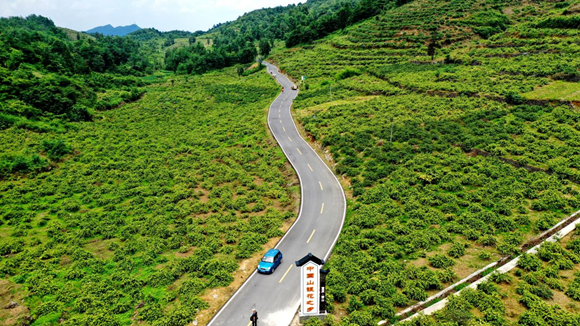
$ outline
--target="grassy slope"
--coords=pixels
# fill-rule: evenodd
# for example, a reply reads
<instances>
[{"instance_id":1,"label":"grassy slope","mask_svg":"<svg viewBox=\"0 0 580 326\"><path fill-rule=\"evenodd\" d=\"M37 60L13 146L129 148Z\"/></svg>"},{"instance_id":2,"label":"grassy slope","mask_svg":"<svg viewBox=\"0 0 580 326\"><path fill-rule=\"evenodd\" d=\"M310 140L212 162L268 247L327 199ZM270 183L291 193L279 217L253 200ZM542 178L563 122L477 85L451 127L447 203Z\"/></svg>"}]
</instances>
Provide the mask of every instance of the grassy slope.
<instances>
[{"instance_id":1,"label":"grassy slope","mask_svg":"<svg viewBox=\"0 0 580 326\"><path fill-rule=\"evenodd\" d=\"M78 39L76 38L85 39L85 38L88 39L94 40L95 38L91 35L87 34L83 32L79 32L71 29L60 27L59 28L65 32L70 39L74 41Z\"/></svg>"},{"instance_id":2,"label":"grassy slope","mask_svg":"<svg viewBox=\"0 0 580 326\"><path fill-rule=\"evenodd\" d=\"M538 88L531 92L524 94L524 97L533 99L548 100L566 100L571 101L580 102L580 85L576 82L554 81L548 85Z\"/></svg>"},{"instance_id":3,"label":"grassy slope","mask_svg":"<svg viewBox=\"0 0 580 326\"><path fill-rule=\"evenodd\" d=\"M208 307L209 289L221 288L246 275L238 270L238 264L243 264L282 234L288 220L295 215L297 190L292 186L294 175L268 132L265 123L266 109L279 88L263 71L240 79L232 68L199 77L183 77L150 86L144 99L100 114L95 122L75 124L78 130L60 134L40 134L12 128L0 132L2 152L35 151L45 139L62 139L75 150L51 171L0 180L0 247L3 257L0 263L0 277L21 285L19 295L24 295L35 325L64 323L78 325L100 321L110 325L128 325L142 319L147 324L177 322L182 325L193 320L199 310ZM3 321L12 316L0 315ZM3 305L11 294L5 294Z\"/></svg>"},{"instance_id":4,"label":"grassy slope","mask_svg":"<svg viewBox=\"0 0 580 326\"><path fill-rule=\"evenodd\" d=\"M278 49L271 58L293 77L307 76L308 89L303 88L295 104L296 114L306 132L333 154L337 174L341 175L353 199L343 233L329 263L333 270L328 282L335 316L350 315L342 320L370 326L373 320L392 317L396 311L419 300L501 256L517 252L517 246L580 207L578 145L580 138L578 111L563 103L526 102L527 93L563 80L573 88L578 74L578 29L538 28L547 16L574 16L558 4L538 2L498 1L495 5L482 1L453 1L447 2L420 0L351 27L315 44L293 49ZM486 40L477 35L498 24L488 17L509 18L505 33L500 31ZM432 64L427 48L433 33L427 29L429 24L438 25L435 37L440 46ZM337 81L336 74L346 69L355 70L355 76ZM520 166L540 168L548 172L530 172ZM393 129L393 143L389 143L391 125ZM334 102L330 102L330 84Z\"/></svg>"}]
</instances>

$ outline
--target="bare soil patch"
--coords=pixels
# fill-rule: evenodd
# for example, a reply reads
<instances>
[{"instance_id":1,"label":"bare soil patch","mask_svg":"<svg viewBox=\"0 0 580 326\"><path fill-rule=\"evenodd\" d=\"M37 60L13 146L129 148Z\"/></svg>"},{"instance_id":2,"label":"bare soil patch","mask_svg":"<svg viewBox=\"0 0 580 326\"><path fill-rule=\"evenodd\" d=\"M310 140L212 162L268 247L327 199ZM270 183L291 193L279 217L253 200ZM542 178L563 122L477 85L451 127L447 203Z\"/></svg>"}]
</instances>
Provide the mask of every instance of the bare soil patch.
<instances>
[{"instance_id":1,"label":"bare soil patch","mask_svg":"<svg viewBox=\"0 0 580 326\"><path fill-rule=\"evenodd\" d=\"M24 304L24 294L23 289L21 286L6 280L0 279L0 325L15 325L21 319L29 315L29 309Z\"/></svg>"}]
</instances>

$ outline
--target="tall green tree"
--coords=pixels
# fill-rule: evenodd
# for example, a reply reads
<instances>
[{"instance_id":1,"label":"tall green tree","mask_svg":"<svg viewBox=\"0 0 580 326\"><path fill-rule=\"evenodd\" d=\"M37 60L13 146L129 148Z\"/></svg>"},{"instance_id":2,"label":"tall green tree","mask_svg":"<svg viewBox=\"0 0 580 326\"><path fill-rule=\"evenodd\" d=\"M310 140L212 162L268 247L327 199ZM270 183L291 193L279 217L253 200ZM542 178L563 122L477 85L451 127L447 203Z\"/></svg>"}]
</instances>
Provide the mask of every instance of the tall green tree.
<instances>
[{"instance_id":1,"label":"tall green tree","mask_svg":"<svg viewBox=\"0 0 580 326\"><path fill-rule=\"evenodd\" d=\"M239 52L238 55L238 59L240 63L248 63L253 61L257 55L257 51L254 45L248 42Z\"/></svg>"},{"instance_id":2,"label":"tall green tree","mask_svg":"<svg viewBox=\"0 0 580 326\"><path fill-rule=\"evenodd\" d=\"M270 42L266 39L261 39L259 43L259 54L263 56L267 56L271 51L271 47Z\"/></svg>"},{"instance_id":3,"label":"tall green tree","mask_svg":"<svg viewBox=\"0 0 580 326\"><path fill-rule=\"evenodd\" d=\"M339 28L345 30L343 29L347 26L352 14L352 9L349 3L344 3L340 10L336 13L338 25Z\"/></svg>"}]
</instances>

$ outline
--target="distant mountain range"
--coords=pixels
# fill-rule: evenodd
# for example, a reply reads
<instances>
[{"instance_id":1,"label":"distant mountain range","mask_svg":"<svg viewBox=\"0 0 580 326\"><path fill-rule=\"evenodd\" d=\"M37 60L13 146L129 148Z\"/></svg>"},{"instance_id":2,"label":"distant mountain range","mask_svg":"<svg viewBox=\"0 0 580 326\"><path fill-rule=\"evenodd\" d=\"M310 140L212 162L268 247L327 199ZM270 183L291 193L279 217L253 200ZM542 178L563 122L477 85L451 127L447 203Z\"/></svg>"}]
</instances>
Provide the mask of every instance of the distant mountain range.
<instances>
[{"instance_id":1,"label":"distant mountain range","mask_svg":"<svg viewBox=\"0 0 580 326\"><path fill-rule=\"evenodd\" d=\"M104 35L119 36L124 36L128 34L141 29L140 27L135 24L124 26L113 27L112 25L108 24L108 25L96 27L85 32L88 33L99 33Z\"/></svg>"}]
</instances>

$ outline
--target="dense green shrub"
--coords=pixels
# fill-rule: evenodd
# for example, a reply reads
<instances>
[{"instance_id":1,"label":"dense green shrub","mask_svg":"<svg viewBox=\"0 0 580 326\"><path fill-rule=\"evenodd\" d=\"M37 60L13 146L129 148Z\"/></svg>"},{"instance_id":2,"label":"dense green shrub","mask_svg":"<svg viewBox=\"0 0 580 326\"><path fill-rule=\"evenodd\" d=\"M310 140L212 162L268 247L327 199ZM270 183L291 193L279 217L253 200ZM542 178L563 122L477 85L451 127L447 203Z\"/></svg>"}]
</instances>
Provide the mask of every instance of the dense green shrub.
<instances>
[{"instance_id":1,"label":"dense green shrub","mask_svg":"<svg viewBox=\"0 0 580 326\"><path fill-rule=\"evenodd\" d=\"M51 160L58 160L64 156L72 152L72 146L68 145L61 139L55 140L46 140L42 142L42 149L47 155Z\"/></svg>"},{"instance_id":2,"label":"dense green shrub","mask_svg":"<svg viewBox=\"0 0 580 326\"><path fill-rule=\"evenodd\" d=\"M206 286L205 282L200 279L191 279L193 280L188 280L182 283L180 288L178 292L181 294L187 294L187 293L195 295L199 294Z\"/></svg>"},{"instance_id":3,"label":"dense green shrub","mask_svg":"<svg viewBox=\"0 0 580 326\"><path fill-rule=\"evenodd\" d=\"M455 265L455 261L445 256L440 254L436 254L436 255L429 257L428 260L431 265L436 268L446 268Z\"/></svg>"},{"instance_id":4,"label":"dense green shrub","mask_svg":"<svg viewBox=\"0 0 580 326\"><path fill-rule=\"evenodd\" d=\"M550 17L541 21L536 24L537 27L542 28L565 28L576 29L580 28L580 15L575 15L573 16L560 16Z\"/></svg>"},{"instance_id":5,"label":"dense green shrub","mask_svg":"<svg viewBox=\"0 0 580 326\"><path fill-rule=\"evenodd\" d=\"M577 301L580 301L580 276L576 275L576 276L573 282L569 284L568 288L566 289L565 294L569 297Z\"/></svg>"},{"instance_id":6,"label":"dense green shrub","mask_svg":"<svg viewBox=\"0 0 580 326\"><path fill-rule=\"evenodd\" d=\"M519 267L527 271L536 271L541 268L542 264L541 260L534 255L525 253L519 257L518 263L517 263Z\"/></svg>"},{"instance_id":7,"label":"dense green shrub","mask_svg":"<svg viewBox=\"0 0 580 326\"><path fill-rule=\"evenodd\" d=\"M450 257L457 258L461 257L461 256L465 255L466 244L457 242L455 243L453 243L449 250L448 249L447 253Z\"/></svg>"},{"instance_id":8,"label":"dense green shrub","mask_svg":"<svg viewBox=\"0 0 580 326\"><path fill-rule=\"evenodd\" d=\"M349 315L351 322L357 325L364 326L371 326L375 324L372 316L370 313L363 311L355 311Z\"/></svg>"},{"instance_id":9,"label":"dense green shrub","mask_svg":"<svg viewBox=\"0 0 580 326\"><path fill-rule=\"evenodd\" d=\"M39 171L45 169L48 165L48 161L37 154L34 154L30 156L14 155L6 155L0 156L0 177L5 177L13 173L26 173L34 171Z\"/></svg>"},{"instance_id":10,"label":"dense green shrub","mask_svg":"<svg viewBox=\"0 0 580 326\"><path fill-rule=\"evenodd\" d=\"M348 68L341 71L336 74L335 78L337 81L360 75L361 73L360 71L353 69Z\"/></svg>"},{"instance_id":11,"label":"dense green shrub","mask_svg":"<svg viewBox=\"0 0 580 326\"><path fill-rule=\"evenodd\" d=\"M3 240L0 244L0 255L17 254L15 253L21 252L24 248L24 241L20 239L15 239L17 240Z\"/></svg>"}]
</instances>

